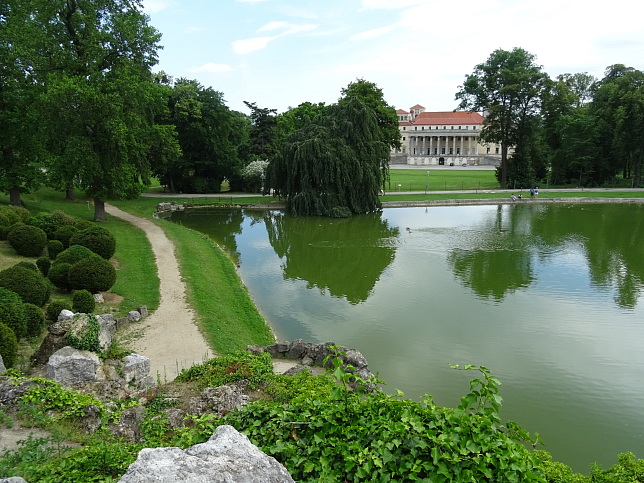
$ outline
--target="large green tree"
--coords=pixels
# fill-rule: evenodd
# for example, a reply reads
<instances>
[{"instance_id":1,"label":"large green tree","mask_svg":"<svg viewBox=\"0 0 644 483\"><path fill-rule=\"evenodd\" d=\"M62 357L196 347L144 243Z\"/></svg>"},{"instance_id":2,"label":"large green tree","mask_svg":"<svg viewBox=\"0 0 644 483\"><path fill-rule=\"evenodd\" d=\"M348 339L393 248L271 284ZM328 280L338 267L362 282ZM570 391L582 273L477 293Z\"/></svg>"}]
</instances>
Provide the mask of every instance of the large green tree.
<instances>
[{"instance_id":1,"label":"large green tree","mask_svg":"<svg viewBox=\"0 0 644 483\"><path fill-rule=\"evenodd\" d=\"M172 132L155 124L155 118L167 108L163 92L150 70L157 62L160 34L150 25L139 0L29 0L33 8L30 22L36 25L41 34L34 40L34 55L31 59L38 80L45 88L41 106L42 125L47 134L48 148L51 155L49 170L53 178L65 184L74 183L94 199L94 217L96 221L106 220L104 205L105 200L137 196L149 177L149 157L154 149L159 149L159 143L172 142Z\"/></svg>"},{"instance_id":2,"label":"large green tree","mask_svg":"<svg viewBox=\"0 0 644 483\"><path fill-rule=\"evenodd\" d=\"M387 162L390 147L383 141L375 112L357 97L350 97L344 102L328 106L324 112L290 135L278 153L271 161L268 168L266 188L275 190L275 194L286 197L289 212L300 215L347 216L351 214L373 212L380 207L378 192L382 184L382 164Z\"/></svg>"},{"instance_id":3,"label":"large green tree","mask_svg":"<svg viewBox=\"0 0 644 483\"><path fill-rule=\"evenodd\" d=\"M276 109L262 108L258 107L256 103L244 101L245 105L251 110L250 118L251 122L250 139L250 154L256 159L270 160L276 152L278 148L278 143L279 133L278 129Z\"/></svg>"},{"instance_id":4,"label":"large green tree","mask_svg":"<svg viewBox=\"0 0 644 483\"><path fill-rule=\"evenodd\" d=\"M10 194L10 205L21 205L21 193L37 187L42 179L42 170L38 163L42 161L42 153L38 125L37 111L34 107L34 102L38 97L41 87L35 80L32 67L27 61L30 41L35 33L29 26L30 9L26 3L15 0L6 0L0 3L0 191Z\"/></svg>"},{"instance_id":5,"label":"large green tree","mask_svg":"<svg viewBox=\"0 0 644 483\"><path fill-rule=\"evenodd\" d=\"M535 56L521 48L515 48L510 51L499 49L495 50L484 63L476 65L473 73L466 76L464 83L456 94L456 99L461 101L458 108L464 110L486 111L486 115L480 137L485 141L501 144L501 166L500 183L502 188L506 188L507 184L508 151L511 146L521 157L521 151L526 147L524 141L530 139L529 133L524 131L532 125L530 118L538 114L540 95L547 76L539 65L535 64Z\"/></svg>"}]
</instances>

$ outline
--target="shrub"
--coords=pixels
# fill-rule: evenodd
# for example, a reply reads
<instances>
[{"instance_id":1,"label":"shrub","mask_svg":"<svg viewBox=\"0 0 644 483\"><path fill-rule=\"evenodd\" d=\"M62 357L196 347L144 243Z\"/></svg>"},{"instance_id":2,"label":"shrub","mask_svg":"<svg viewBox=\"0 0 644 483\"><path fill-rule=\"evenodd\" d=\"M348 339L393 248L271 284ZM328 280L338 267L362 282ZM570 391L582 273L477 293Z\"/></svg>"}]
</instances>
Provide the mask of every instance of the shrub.
<instances>
[{"instance_id":1,"label":"shrub","mask_svg":"<svg viewBox=\"0 0 644 483\"><path fill-rule=\"evenodd\" d=\"M81 324L77 322L66 334L66 339L69 345L79 350L86 350L96 352L100 352L100 344L99 339L100 329L100 325L95 316L91 315L87 320L87 324Z\"/></svg>"},{"instance_id":2,"label":"shrub","mask_svg":"<svg viewBox=\"0 0 644 483\"><path fill-rule=\"evenodd\" d=\"M0 287L0 323L5 325L12 329L16 337L19 338L24 337L27 333L27 319L24 304L19 295L12 291L2 287Z\"/></svg>"},{"instance_id":3,"label":"shrub","mask_svg":"<svg viewBox=\"0 0 644 483\"><path fill-rule=\"evenodd\" d=\"M52 239L55 232L59 227L67 225L73 225L77 222L75 218L59 210L56 210L50 213L40 213L30 217L24 222L30 225L39 227L46 233L48 239Z\"/></svg>"},{"instance_id":4,"label":"shrub","mask_svg":"<svg viewBox=\"0 0 644 483\"><path fill-rule=\"evenodd\" d=\"M8 232L10 228L9 226L1 225L0 223L0 240L4 241L7 240Z\"/></svg>"},{"instance_id":5,"label":"shrub","mask_svg":"<svg viewBox=\"0 0 644 483\"><path fill-rule=\"evenodd\" d=\"M45 327L46 326L45 315L42 309L34 304L26 303L24 305L26 317L27 326L27 330L26 337L36 337L40 335Z\"/></svg>"},{"instance_id":6,"label":"shrub","mask_svg":"<svg viewBox=\"0 0 644 483\"><path fill-rule=\"evenodd\" d=\"M15 206L9 205L0 206L0 219L7 221L2 223L7 226L14 225L12 224L23 222L32 215L26 208L22 207Z\"/></svg>"},{"instance_id":7,"label":"shrub","mask_svg":"<svg viewBox=\"0 0 644 483\"><path fill-rule=\"evenodd\" d=\"M92 293L96 293L109 290L114 284L116 280L116 271L109 261L97 255L83 259L75 264L70 268L68 277L71 288L77 290L85 289Z\"/></svg>"},{"instance_id":8,"label":"shrub","mask_svg":"<svg viewBox=\"0 0 644 483\"><path fill-rule=\"evenodd\" d=\"M57 228L52 237L53 239L61 241L64 247L68 248L70 243L69 242L71 237L79 231L77 227L73 225L64 225L58 228Z\"/></svg>"},{"instance_id":9,"label":"shrub","mask_svg":"<svg viewBox=\"0 0 644 483\"><path fill-rule=\"evenodd\" d=\"M75 244L59 253L55 260L54 265L58 263L68 263L72 265L95 254L88 248L80 245Z\"/></svg>"},{"instance_id":10,"label":"shrub","mask_svg":"<svg viewBox=\"0 0 644 483\"><path fill-rule=\"evenodd\" d=\"M58 299L52 301L47 307L45 313L48 320L56 321L62 310L72 310L72 305L66 300Z\"/></svg>"},{"instance_id":11,"label":"shrub","mask_svg":"<svg viewBox=\"0 0 644 483\"><path fill-rule=\"evenodd\" d=\"M81 231L73 235L69 241L70 245L80 245L88 248L108 261L113 256L116 246L116 241L114 236L107 230L99 226L95 226Z\"/></svg>"},{"instance_id":12,"label":"shrub","mask_svg":"<svg viewBox=\"0 0 644 483\"><path fill-rule=\"evenodd\" d=\"M26 261L23 261L19 262L15 265L18 266L23 267L36 272L40 272L38 268L34 263Z\"/></svg>"},{"instance_id":13,"label":"shrub","mask_svg":"<svg viewBox=\"0 0 644 483\"><path fill-rule=\"evenodd\" d=\"M47 257L41 257L36 260L36 265L44 277L47 277L49 270L51 266L51 260Z\"/></svg>"},{"instance_id":14,"label":"shrub","mask_svg":"<svg viewBox=\"0 0 644 483\"><path fill-rule=\"evenodd\" d=\"M59 254L65 249L63 243L58 240L50 240L47 245L47 252L50 260L56 259Z\"/></svg>"},{"instance_id":15,"label":"shrub","mask_svg":"<svg viewBox=\"0 0 644 483\"><path fill-rule=\"evenodd\" d=\"M90 228L95 226L95 225L92 221L86 220L77 219L74 226L80 231Z\"/></svg>"},{"instance_id":16,"label":"shrub","mask_svg":"<svg viewBox=\"0 0 644 483\"><path fill-rule=\"evenodd\" d=\"M95 308L96 303L93 294L86 290L77 290L73 296L72 303L73 311L77 313L84 313L88 314L93 312Z\"/></svg>"},{"instance_id":17,"label":"shrub","mask_svg":"<svg viewBox=\"0 0 644 483\"><path fill-rule=\"evenodd\" d=\"M68 275L69 275L69 271L72 265L70 263L60 262L55 262L49 270L48 275L49 280L51 281L53 285L62 290L69 290L70 288L69 280Z\"/></svg>"},{"instance_id":18,"label":"shrub","mask_svg":"<svg viewBox=\"0 0 644 483\"><path fill-rule=\"evenodd\" d=\"M43 306L48 302L50 295L50 286L48 281L39 272L35 272L26 268L14 265L14 266L6 269L0 272L0 287L4 287L18 294L24 303L32 303L38 306Z\"/></svg>"},{"instance_id":19,"label":"shrub","mask_svg":"<svg viewBox=\"0 0 644 483\"><path fill-rule=\"evenodd\" d=\"M19 255L30 257L37 257L42 254L47 243L47 234L41 229L34 226L18 223L8 231L7 238L10 244Z\"/></svg>"},{"instance_id":20,"label":"shrub","mask_svg":"<svg viewBox=\"0 0 644 483\"><path fill-rule=\"evenodd\" d=\"M4 324L0 323L0 354L3 358L3 362L7 368L12 367L14 363L18 348L17 339L12 329Z\"/></svg>"}]
</instances>

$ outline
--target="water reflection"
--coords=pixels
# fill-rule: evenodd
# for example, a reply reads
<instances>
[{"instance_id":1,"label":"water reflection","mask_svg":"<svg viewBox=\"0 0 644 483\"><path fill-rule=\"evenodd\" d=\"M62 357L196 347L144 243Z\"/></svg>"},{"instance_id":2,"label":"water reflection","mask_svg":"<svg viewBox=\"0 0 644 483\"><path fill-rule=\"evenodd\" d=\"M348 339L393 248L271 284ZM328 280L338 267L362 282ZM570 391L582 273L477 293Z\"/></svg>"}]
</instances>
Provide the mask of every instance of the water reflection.
<instances>
[{"instance_id":1,"label":"water reflection","mask_svg":"<svg viewBox=\"0 0 644 483\"><path fill-rule=\"evenodd\" d=\"M342 297L354 304L366 301L385 268L391 264L395 255L395 239L399 234L399 230L391 227L377 214L341 219L294 217L274 213L265 218L268 240L281 260L284 279L305 280L308 288L316 287L323 293L327 292L334 297Z\"/></svg>"}]
</instances>

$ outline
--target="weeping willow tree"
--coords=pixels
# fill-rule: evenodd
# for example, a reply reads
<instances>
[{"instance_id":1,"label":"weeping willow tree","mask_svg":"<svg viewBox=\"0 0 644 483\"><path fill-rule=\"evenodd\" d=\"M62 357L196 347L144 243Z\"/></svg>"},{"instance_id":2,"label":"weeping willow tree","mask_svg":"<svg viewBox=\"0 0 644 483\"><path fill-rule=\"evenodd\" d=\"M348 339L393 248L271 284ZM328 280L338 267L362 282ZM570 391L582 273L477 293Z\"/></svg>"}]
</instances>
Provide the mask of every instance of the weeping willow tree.
<instances>
[{"instance_id":1,"label":"weeping willow tree","mask_svg":"<svg viewBox=\"0 0 644 483\"><path fill-rule=\"evenodd\" d=\"M341 103L328 106L325 111L290 135L268 167L266 189L273 189L275 194L285 198L288 211L293 214L341 217L376 211L380 206L378 192L381 188L388 168L389 148L383 140L374 111L357 98L348 98Z\"/></svg>"}]
</instances>

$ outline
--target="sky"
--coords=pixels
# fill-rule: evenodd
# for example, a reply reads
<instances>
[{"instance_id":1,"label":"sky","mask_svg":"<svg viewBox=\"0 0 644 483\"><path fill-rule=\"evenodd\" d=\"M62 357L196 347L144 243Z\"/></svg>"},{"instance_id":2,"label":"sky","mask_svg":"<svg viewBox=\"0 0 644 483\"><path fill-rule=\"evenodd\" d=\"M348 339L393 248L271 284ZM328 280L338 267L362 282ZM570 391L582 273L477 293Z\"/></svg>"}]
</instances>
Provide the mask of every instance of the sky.
<instances>
[{"instance_id":1,"label":"sky","mask_svg":"<svg viewBox=\"0 0 644 483\"><path fill-rule=\"evenodd\" d=\"M150 24L162 34L159 64L153 69L177 78L193 79L222 93L229 109L249 113L244 100L281 113L304 102L335 104L349 83L361 79L374 83L382 90L386 102L397 109L407 110L418 103L429 111L452 111L458 106L454 96L466 77L496 49L510 50L519 46L536 56L535 62L553 78L560 74L586 72L600 79L609 65L622 64L644 71L644 31L641 20L644 9L640 0L614 0L610 2L590 2L578 0L363 0L143 0L144 11L150 18Z\"/></svg>"}]
</instances>

